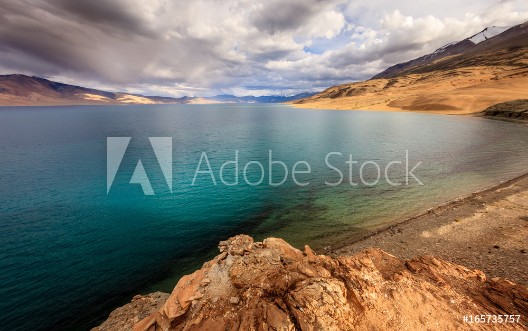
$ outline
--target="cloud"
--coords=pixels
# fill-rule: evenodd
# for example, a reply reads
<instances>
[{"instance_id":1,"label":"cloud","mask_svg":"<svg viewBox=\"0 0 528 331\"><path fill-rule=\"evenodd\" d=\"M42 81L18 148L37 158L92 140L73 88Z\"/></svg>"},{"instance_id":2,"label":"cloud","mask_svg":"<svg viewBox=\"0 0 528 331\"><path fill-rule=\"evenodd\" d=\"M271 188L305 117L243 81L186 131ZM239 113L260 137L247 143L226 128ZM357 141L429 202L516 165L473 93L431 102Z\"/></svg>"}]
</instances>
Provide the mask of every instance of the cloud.
<instances>
[{"instance_id":1,"label":"cloud","mask_svg":"<svg viewBox=\"0 0 528 331\"><path fill-rule=\"evenodd\" d=\"M150 28L143 19L140 14L132 10L134 2L128 3L122 0L108 1L76 0L53 0L49 2L56 7L50 7L49 10L58 14L77 18L86 24L94 25L98 25L102 27L112 27L118 32L126 31L149 36L153 36L154 32Z\"/></svg>"},{"instance_id":2,"label":"cloud","mask_svg":"<svg viewBox=\"0 0 528 331\"><path fill-rule=\"evenodd\" d=\"M469 0L463 3L452 0L424 0L420 5L384 0L355 1L349 0L224 0L165 1L161 0L49 0L0 0L0 71L5 73L20 72L95 87L165 95L208 95L222 93L263 94L272 91L298 92L322 88L354 80L366 79L393 64L420 56L452 41L465 38L490 25L513 25L528 20L528 3L518 0Z\"/></svg>"}]
</instances>

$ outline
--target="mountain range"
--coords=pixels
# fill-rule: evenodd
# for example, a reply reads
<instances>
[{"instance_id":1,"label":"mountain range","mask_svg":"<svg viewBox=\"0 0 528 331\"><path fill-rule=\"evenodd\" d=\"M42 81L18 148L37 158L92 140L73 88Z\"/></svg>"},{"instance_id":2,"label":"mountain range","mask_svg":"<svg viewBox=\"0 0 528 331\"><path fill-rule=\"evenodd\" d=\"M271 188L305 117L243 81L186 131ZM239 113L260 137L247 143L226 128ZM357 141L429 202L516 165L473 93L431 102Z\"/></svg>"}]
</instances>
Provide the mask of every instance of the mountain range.
<instances>
[{"instance_id":1,"label":"mountain range","mask_svg":"<svg viewBox=\"0 0 528 331\"><path fill-rule=\"evenodd\" d=\"M366 81L346 84L329 88L320 93L292 102L300 107L342 109L428 111L455 114L479 112L495 104L525 98L528 90L528 22L511 27L490 27L461 41L453 42L442 47L433 52L407 62L394 65Z\"/></svg>"},{"instance_id":2,"label":"mountain range","mask_svg":"<svg viewBox=\"0 0 528 331\"><path fill-rule=\"evenodd\" d=\"M525 98L528 90L528 22L511 27L489 27L463 40L452 42L439 48L433 52L412 60L392 66L366 81L350 83L331 87L319 93L303 93L291 96L278 95L268 96L245 96L221 95L210 97L183 97L179 98L141 95L122 92L111 92L60 83L37 77L32 77L18 74L8 75L0 75L0 105L18 106L31 105L96 105L119 104L198 104L221 103L274 103L289 102L300 107L336 109L395 110L437 112L455 114L479 112L496 104Z\"/></svg>"},{"instance_id":3,"label":"mountain range","mask_svg":"<svg viewBox=\"0 0 528 331\"><path fill-rule=\"evenodd\" d=\"M404 63L398 64L395 65L374 76L373 79L380 78L386 78L393 77L407 73L412 73L412 69L425 64L431 63L436 60L450 56L461 54L465 52L474 46L503 32L509 28L492 26L494 27L489 27L474 35L461 41L455 41L443 46L431 53Z\"/></svg>"},{"instance_id":4,"label":"mountain range","mask_svg":"<svg viewBox=\"0 0 528 331\"><path fill-rule=\"evenodd\" d=\"M111 92L61 83L37 77L32 77L19 74L0 75L0 106L74 105L97 105L120 104L200 104L223 103L280 103L308 97L316 93L305 93L289 96L280 95L262 96L247 96L239 97L232 95L222 95L210 97L183 97L179 98L141 95L122 92Z\"/></svg>"}]
</instances>

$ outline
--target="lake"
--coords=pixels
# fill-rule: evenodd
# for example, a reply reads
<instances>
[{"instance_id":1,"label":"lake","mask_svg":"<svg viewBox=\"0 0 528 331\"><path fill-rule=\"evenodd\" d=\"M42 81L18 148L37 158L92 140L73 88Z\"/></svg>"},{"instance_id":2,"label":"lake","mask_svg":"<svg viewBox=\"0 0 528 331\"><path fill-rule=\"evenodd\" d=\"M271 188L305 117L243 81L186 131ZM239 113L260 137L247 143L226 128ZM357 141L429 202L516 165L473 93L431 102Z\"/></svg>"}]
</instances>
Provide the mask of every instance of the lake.
<instances>
[{"instance_id":1,"label":"lake","mask_svg":"<svg viewBox=\"0 0 528 331\"><path fill-rule=\"evenodd\" d=\"M308 244L318 250L360 237L377 228L413 215L443 202L522 174L528 167L528 126L471 117L385 112L302 110L282 105L256 104L252 105L183 105L42 107L0 108L0 325L8 330L87 329L96 325L114 308L127 302L135 294L158 290L170 292L181 275L191 272L217 253L217 242L235 234L246 233L258 240L271 236L281 237L298 247ZM108 137L130 137L113 181L107 183L107 149ZM167 177L149 137L170 137L172 174ZM150 184L154 195L145 195L139 179ZM291 173L296 170L296 184Z\"/></svg>"}]
</instances>

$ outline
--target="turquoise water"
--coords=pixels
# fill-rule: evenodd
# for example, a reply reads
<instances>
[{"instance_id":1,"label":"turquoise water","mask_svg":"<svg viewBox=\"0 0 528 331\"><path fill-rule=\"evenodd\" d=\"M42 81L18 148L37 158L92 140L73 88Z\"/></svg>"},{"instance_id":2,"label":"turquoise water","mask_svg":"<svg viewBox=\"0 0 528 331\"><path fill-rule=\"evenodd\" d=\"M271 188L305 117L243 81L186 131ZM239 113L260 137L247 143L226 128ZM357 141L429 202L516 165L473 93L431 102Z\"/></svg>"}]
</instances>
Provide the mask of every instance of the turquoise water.
<instances>
[{"instance_id":1,"label":"turquoise water","mask_svg":"<svg viewBox=\"0 0 528 331\"><path fill-rule=\"evenodd\" d=\"M199 266L215 254L217 242L237 233L247 233L259 239L279 235L299 247L306 244L319 248L358 237L377 227L416 213L437 204L523 173L528 166L528 127L478 118L402 113L324 111L299 110L280 105L172 105L150 106L1 108L0 117L0 324L8 330L85 329L95 325L113 309L129 300L133 294L155 290L171 291L177 278ZM266 185L269 175L265 175L261 186L251 186L241 181L238 186L213 185L209 175L200 174L193 187L192 180L202 152L206 152L217 180L220 164L234 159L236 149L239 154L240 171L248 161L260 161L266 168L270 149L274 160L283 160L290 170L295 162L304 160L310 164L312 173L297 176L310 184L303 187L295 186L290 176L283 186L273 187ZM358 162L375 161L383 167L392 161L404 161L407 150L411 166L422 161L414 173L425 185L410 180L409 185L392 186L382 181L375 186L325 185L324 181L335 182L340 176L325 164L325 155L339 151L343 156L333 156L330 162L347 176L347 158L350 153ZM110 192L106 193L106 137L132 137ZM173 190L171 194L147 137L173 137ZM128 184L139 157L156 194L145 197L139 185ZM404 167L393 167L389 173L393 182L405 182ZM369 182L376 178L375 168L365 167L363 175ZM260 176L257 167L251 167L248 178L256 182ZM273 180L280 181L281 174L278 167Z\"/></svg>"}]
</instances>

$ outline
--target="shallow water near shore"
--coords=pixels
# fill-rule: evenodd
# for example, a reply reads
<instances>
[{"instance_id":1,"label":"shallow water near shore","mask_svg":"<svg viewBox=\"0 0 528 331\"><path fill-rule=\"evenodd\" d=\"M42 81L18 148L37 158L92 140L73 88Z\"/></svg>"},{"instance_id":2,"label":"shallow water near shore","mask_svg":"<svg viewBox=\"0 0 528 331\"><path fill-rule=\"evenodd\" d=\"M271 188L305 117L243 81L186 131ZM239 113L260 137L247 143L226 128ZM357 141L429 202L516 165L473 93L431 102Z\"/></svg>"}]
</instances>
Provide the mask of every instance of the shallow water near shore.
<instances>
[{"instance_id":1,"label":"shallow water near shore","mask_svg":"<svg viewBox=\"0 0 528 331\"><path fill-rule=\"evenodd\" d=\"M301 110L282 105L162 105L150 106L0 108L0 271L0 323L7 329L86 329L103 319L113 308L128 301L133 294L155 290L171 291L179 277L194 270L215 254L217 242L239 233L250 234L258 240L271 236L283 238L298 247L307 244L318 249L367 233L371 229L414 214L451 199L520 175L528 169L528 126L479 118L406 113ZM360 163L353 172L355 182L359 181L358 169L362 162L375 161L383 168L392 161L400 161L402 166L390 167L389 176L393 182L405 183L406 152L411 168L421 161L414 173L424 185L411 178L408 185L392 186L382 180L374 186L348 184L348 154ZM110 192L106 191L106 137L132 137ZM171 193L147 137L173 137L173 184ZM289 169L290 175L283 185L275 187L268 185L269 150L275 160L283 161ZM236 150L239 156L239 186L222 185L218 173L223 162L235 160ZM145 197L140 186L128 184L140 157L156 195ZM265 173L262 185L252 186L243 180L242 169L251 160L264 164ZM209 174L198 174L195 185L191 184L202 153L206 152L218 185L214 185ZM310 183L306 187L297 186L291 178L291 168L301 159L310 164L311 174L298 174L299 181ZM324 183L339 181L339 174L326 165L325 156L337 151L330 159L331 164L342 171L345 178L341 185L329 186ZM370 183L376 179L375 167L365 166L363 175ZM248 178L254 183L261 177L256 166L248 167ZM279 182L282 176L281 167L277 165L272 180ZM235 180L227 166L225 180Z\"/></svg>"}]
</instances>

